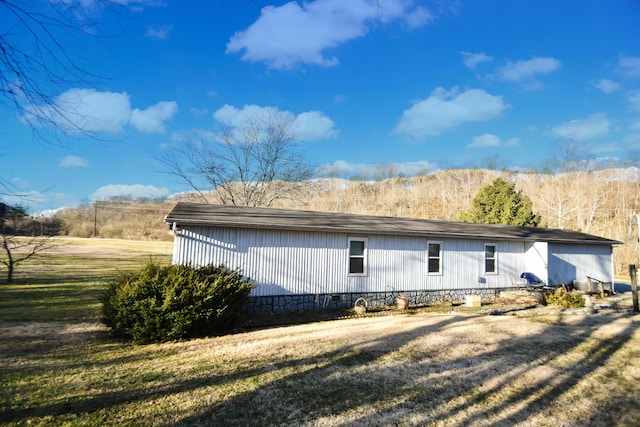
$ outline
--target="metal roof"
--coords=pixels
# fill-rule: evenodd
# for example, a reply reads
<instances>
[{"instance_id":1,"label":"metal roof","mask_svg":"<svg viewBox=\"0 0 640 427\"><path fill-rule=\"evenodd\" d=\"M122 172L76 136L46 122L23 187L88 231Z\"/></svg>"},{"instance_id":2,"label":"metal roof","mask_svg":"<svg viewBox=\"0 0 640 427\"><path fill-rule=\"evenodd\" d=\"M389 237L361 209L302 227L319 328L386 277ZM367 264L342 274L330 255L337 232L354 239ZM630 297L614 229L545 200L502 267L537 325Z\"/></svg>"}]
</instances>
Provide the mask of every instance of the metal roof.
<instances>
[{"instance_id":1,"label":"metal roof","mask_svg":"<svg viewBox=\"0 0 640 427\"><path fill-rule=\"evenodd\" d=\"M406 218L283 209L265 208L258 208L179 202L166 217L165 221L172 224L181 225L219 226L237 228L269 229L368 234L417 236L432 238L445 238L542 241L553 243L573 243L614 245L622 242L580 232L556 229L468 223Z\"/></svg>"}]
</instances>

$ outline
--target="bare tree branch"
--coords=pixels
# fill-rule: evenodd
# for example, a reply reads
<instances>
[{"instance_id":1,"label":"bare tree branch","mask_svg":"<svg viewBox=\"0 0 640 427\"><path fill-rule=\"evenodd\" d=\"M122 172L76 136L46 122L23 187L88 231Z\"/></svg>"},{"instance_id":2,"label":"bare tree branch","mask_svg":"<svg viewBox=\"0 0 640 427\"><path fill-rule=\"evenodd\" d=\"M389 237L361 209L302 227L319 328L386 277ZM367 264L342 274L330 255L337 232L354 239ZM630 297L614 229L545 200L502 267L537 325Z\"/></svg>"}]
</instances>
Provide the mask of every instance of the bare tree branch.
<instances>
[{"instance_id":1,"label":"bare tree branch","mask_svg":"<svg viewBox=\"0 0 640 427\"><path fill-rule=\"evenodd\" d=\"M124 8L118 1L99 0L95 3L68 1L25 2L17 0L0 0L0 12L7 18L5 27L0 34L0 101L12 104L22 121L29 125L38 139L51 143L62 143L66 137L88 136L95 139L96 133L82 127L83 120L72 106L60 102L58 96L67 89L105 80L103 76L91 72L87 66L89 58L83 58L73 53L63 41L64 37L102 39L91 30L96 27L91 15L96 7L106 8L117 14Z\"/></svg>"},{"instance_id":2,"label":"bare tree branch","mask_svg":"<svg viewBox=\"0 0 640 427\"><path fill-rule=\"evenodd\" d=\"M19 239L15 236L11 236L2 234L2 248L6 254L6 259L0 258L0 263L4 265L7 269L7 282L11 283L13 279L15 268L21 263L55 247L63 245L54 240L49 236L43 236L28 238L24 240Z\"/></svg>"},{"instance_id":3,"label":"bare tree branch","mask_svg":"<svg viewBox=\"0 0 640 427\"><path fill-rule=\"evenodd\" d=\"M184 141L157 158L166 168L167 173L173 175L193 189L199 199L207 203L214 201L225 205L258 206L272 206L279 200L288 199L299 200L304 198L307 182L312 176L312 169L306 162L298 145L292 119L285 113L271 112L256 116L246 116L243 127L227 129L216 141Z\"/></svg>"}]
</instances>

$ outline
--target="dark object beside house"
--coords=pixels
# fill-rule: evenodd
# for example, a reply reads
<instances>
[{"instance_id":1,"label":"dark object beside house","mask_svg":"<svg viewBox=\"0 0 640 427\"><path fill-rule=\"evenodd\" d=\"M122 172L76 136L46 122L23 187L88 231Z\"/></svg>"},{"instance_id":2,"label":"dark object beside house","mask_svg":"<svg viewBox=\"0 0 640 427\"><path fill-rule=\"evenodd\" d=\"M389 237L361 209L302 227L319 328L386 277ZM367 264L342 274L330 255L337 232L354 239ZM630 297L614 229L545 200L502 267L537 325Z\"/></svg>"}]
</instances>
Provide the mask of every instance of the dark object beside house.
<instances>
[{"instance_id":1,"label":"dark object beside house","mask_svg":"<svg viewBox=\"0 0 640 427\"><path fill-rule=\"evenodd\" d=\"M520 276L520 282L526 289L536 291L544 291L555 290L557 287L557 285L546 284L545 281L533 273L529 272L523 272Z\"/></svg>"},{"instance_id":2,"label":"dark object beside house","mask_svg":"<svg viewBox=\"0 0 640 427\"><path fill-rule=\"evenodd\" d=\"M612 282L602 281L598 279L591 277L587 276L585 281L573 280L573 288L578 291L584 292L590 294L613 294L613 289Z\"/></svg>"},{"instance_id":3,"label":"dark object beside house","mask_svg":"<svg viewBox=\"0 0 640 427\"><path fill-rule=\"evenodd\" d=\"M523 272L520 277L524 280L527 285L543 285L544 281L534 274L530 272Z\"/></svg>"}]
</instances>

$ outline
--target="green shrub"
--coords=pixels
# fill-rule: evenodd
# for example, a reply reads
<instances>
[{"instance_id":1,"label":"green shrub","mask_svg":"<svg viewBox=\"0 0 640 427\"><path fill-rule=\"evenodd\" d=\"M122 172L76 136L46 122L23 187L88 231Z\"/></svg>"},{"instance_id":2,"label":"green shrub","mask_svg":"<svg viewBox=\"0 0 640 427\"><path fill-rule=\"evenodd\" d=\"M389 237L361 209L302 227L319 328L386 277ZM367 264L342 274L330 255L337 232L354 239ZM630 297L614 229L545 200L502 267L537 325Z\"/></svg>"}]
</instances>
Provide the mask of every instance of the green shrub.
<instances>
[{"instance_id":1,"label":"green shrub","mask_svg":"<svg viewBox=\"0 0 640 427\"><path fill-rule=\"evenodd\" d=\"M110 327L115 335L136 340L140 342L158 342L211 335L216 334L233 327L243 311L253 285L238 272L230 270L222 266L206 266L197 268L181 265L162 266L151 262L140 270L120 273L109 285L103 297L103 322Z\"/></svg>"},{"instance_id":2,"label":"green shrub","mask_svg":"<svg viewBox=\"0 0 640 427\"><path fill-rule=\"evenodd\" d=\"M583 296L575 292L568 291L565 287L559 287L553 292L548 292L542 295L544 296L543 303L546 305L560 306L566 308L577 308L584 307L585 303Z\"/></svg>"}]
</instances>

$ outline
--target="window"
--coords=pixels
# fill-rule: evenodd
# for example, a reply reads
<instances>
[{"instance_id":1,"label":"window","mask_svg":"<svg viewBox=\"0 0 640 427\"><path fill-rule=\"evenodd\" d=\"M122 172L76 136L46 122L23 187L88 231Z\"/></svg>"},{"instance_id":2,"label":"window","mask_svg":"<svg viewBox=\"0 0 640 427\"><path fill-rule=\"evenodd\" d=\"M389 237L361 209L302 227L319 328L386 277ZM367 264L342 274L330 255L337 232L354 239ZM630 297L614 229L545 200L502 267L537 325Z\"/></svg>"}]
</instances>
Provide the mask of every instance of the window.
<instances>
[{"instance_id":1,"label":"window","mask_svg":"<svg viewBox=\"0 0 640 427\"><path fill-rule=\"evenodd\" d=\"M496 245L487 243L484 250L485 272L487 274L497 274L497 254Z\"/></svg>"},{"instance_id":2,"label":"window","mask_svg":"<svg viewBox=\"0 0 640 427\"><path fill-rule=\"evenodd\" d=\"M349 238L349 275L366 275L366 239Z\"/></svg>"},{"instance_id":3,"label":"window","mask_svg":"<svg viewBox=\"0 0 640 427\"><path fill-rule=\"evenodd\" d=\"M441 269L441 246L442 246L441 242L428 242L427 268L427 274L441 274L442 270Z\"/></svg>"}]
</instances>

